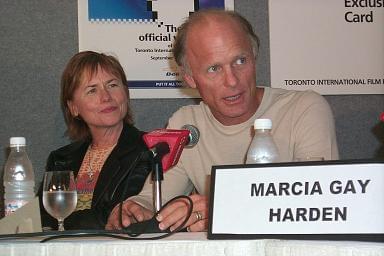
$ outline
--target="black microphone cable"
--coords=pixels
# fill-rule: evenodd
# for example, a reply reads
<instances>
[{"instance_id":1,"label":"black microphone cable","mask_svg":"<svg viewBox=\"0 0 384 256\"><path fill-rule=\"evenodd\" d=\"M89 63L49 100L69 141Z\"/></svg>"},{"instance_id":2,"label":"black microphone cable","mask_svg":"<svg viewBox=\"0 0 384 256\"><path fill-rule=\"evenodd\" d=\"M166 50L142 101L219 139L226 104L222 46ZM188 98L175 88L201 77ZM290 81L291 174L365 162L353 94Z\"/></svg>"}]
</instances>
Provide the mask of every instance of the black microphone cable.
<instances>
[{"instance_id":1,"label":"black microphone cable","mask_svg":"<svg viewBox=\"0 0 384 256\"><path fill-rule=\"evenodd\" d=\"M155 239L165 238L173 234L183 230L184 225L186 224L192 213L193 209L193 202L191 198L185 195L181 195L173 198L169 201L157 212L155 214L152 218L146 221L135 223L124 227L122 224L122 205L120 205L120 225L128 236L132 237L136 237L146 233L150 233L154 231L156 233L167 233L160 236L155 237ZM169 204L180 199L184 199L188 201L184 203L186 203L188 208L187 213L183 221L177 228L172 231L166 230L161 231L158 227L159 223L156 218L159 213ZM134 225L139 225L135 232L131 227Z\"/></svg>"}]
</instances>

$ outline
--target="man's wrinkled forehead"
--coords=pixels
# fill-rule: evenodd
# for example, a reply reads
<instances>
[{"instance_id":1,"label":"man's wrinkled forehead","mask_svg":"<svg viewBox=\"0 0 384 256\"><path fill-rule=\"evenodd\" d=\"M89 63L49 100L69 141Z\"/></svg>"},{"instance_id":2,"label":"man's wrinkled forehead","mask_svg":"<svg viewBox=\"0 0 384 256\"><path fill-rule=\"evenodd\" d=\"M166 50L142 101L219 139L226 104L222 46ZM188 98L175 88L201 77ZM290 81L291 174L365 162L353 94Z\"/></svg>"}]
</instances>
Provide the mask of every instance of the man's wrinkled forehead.
<instances>
[{"instance_id":1,"label":"man's wrinkled forehead","mask_svg":"<svg viewBox=\"0 0 384 256\"><path fill-rule=\"evenodd\" d=\"M188 39L193 35L201 35L208 34L212 35L214 30L216 34L220 33L221 34L224 29L232 28L233 29L243 29L239 22L230 16L217 14L212 14L210 15L206 15L198 19L191 23L186 36L186 41L188 44Z\"/></svg>"}]
</instances>

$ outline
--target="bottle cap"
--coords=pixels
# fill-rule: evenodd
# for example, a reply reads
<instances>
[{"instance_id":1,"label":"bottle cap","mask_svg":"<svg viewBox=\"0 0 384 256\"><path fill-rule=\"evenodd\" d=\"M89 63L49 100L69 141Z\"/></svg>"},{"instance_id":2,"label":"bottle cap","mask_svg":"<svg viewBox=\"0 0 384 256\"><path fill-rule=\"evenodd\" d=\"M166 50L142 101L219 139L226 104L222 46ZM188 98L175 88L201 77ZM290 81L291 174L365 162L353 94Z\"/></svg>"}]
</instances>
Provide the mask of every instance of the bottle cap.
<instances>
[{"instance_id":1,"label":"bottle cap","mask_svg":"<svg viewBox=\"0 0 384 256\"><path fill-rule=\"evenodd\" d=\"M26 145L26 141L25 137L11 137L10 140L10 145L11 147L16 146L24 146Z\"/></svg>"},{"instance_id":2,"label":"bottle cap","mask_svg":"<svg viewBox=\"0 0 384 256\"><path fill-rule=\"evenodd\" d=\"M269 119L256 119L254 123L254 129L272 129L272 121Z\"/></svg>"}]
</instances>

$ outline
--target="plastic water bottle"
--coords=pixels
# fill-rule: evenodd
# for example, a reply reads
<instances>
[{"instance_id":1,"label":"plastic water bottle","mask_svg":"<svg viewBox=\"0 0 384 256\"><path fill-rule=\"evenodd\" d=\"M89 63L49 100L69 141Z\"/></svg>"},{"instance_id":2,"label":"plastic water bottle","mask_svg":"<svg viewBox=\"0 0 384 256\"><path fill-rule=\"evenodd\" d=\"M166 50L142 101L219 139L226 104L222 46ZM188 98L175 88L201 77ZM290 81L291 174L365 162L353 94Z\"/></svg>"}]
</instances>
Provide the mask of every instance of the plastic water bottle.
<instances>
[{"instance_id":1,"label":"plastic water bottle","mask_svg":"<svg viewBox=\"0 0 384 256\"><path fill-rule=\"evenodd\" d=\"M5 165L4 171L4 175L3 179L5 192L4 197L5 215L7 216L21 207L25 204L35 196L34 189L35 184L34 177L34 173L33 169L32 164L27 154L26 149L26 141L24 137L10 137L10 147L11 151Z\"/></svg>"},{"instance_id":2,"label":"plastic water bottle","mask_svg":"<svg viewBox=\"0 0 384 256\"><path fill-rule=\"evenodd\" d=\"M272 121L269 119L256 119L254 123L255 134L253 139L249 147L247 154L246 160L246 164L261 163L271 163L279 161L279 155L277 147L275 143L271 134L272 125Z\"/></svg>"}]
</instances>

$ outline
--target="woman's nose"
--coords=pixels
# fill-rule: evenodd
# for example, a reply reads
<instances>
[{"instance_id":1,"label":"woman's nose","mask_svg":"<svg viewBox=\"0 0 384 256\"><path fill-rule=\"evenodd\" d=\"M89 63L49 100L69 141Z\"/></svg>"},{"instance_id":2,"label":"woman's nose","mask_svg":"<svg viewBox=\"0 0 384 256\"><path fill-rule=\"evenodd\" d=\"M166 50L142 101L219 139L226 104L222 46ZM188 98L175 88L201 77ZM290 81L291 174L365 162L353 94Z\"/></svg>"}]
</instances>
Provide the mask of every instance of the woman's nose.
<instances>
[{"instance_id":1,"label":"woman's nose","mask_svg":"<svg viewBox=\"0 0 384 256\"><path fill-rule=\"evenodd\" d=\"M101 100L104 101L109 101L111 100L111 96L109 91L105 88L104 87L101 91Z\"/></svg>"}]
</instances>

